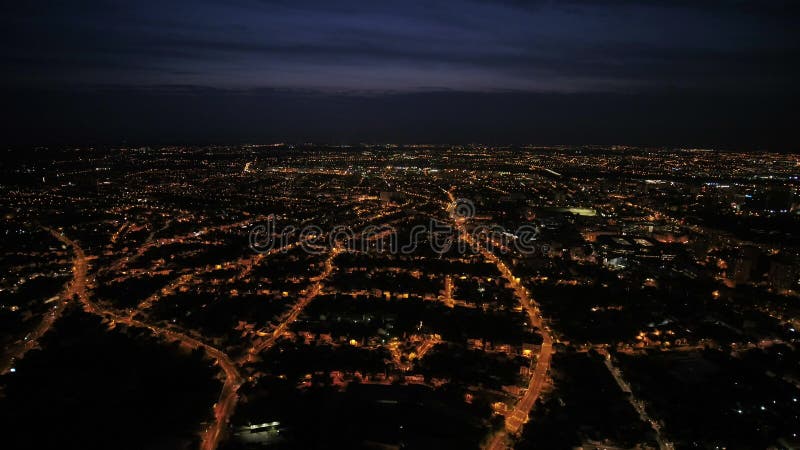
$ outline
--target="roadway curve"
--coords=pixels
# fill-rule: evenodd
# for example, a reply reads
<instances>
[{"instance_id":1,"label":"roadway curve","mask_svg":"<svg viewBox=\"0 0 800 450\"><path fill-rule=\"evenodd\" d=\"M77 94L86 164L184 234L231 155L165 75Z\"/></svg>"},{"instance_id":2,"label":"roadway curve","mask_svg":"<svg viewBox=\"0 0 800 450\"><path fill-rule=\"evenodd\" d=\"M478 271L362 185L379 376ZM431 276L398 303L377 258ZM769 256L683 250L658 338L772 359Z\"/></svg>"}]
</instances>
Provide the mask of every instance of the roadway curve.
<instances>
[{"instance_id":1,"label":"roadway curve","mask_svg":"<svg viewBox=\"0 0 800 450\"><path fill-rule=\"evenodd\" d=\"M14 362L24 357L27 352L38 345L38 341L52 326L61 316L66 306L75 294L80 296L84 289L88 267L83 250L61 234L47 227L42 228L51 233L56 239L66 245L72 246L73 252L72 270L73 276L60 293L58 302L51 311L47 311L39 324L28 335L28 339L23 341L17 341L6 350L0 363L0 374L6 374L12 367Z\"/></svg>"},{"instance_id":2,"label":"roadway curve","mask_svg":"<svg viewBox=\"0 0 800 450\"><path fill-rule=\"evenodd\" d=\"M92 302L87 287L87 272L88 266L84 252L78 244L61 233L48 229L59 241L72 247L75 257L73 267L74 279L66 290L67 301L77 296L85 312L107 319L113 323L121 323L131 327L148 328L156 335L163 337L169 340L178 341L184 346L190 349L203 348L209 356L215 359L225 375L225 380L217 403L214 409L215 420L202 434L201 450L212 450L216 449L224 433L225 428L238 400L237 392L243 381L236 364L222 351L199 340L179 332L169 329L147 324Z\"/></svg>"},{"instance_id":3,"label":"roadway curve","mask_svg":"<svg viewBox=\"0 0 800 450\"><path fill-rule=\"evenodd\" d=\"M531 324L539 328L543 340L534 371L525 394L518 401L511 413L506 415L505 432L498 432L489 442L485 448L492 450L497 450L508 447L506 440L507 433L514 434L519 433L522 427L527 421L530 413L545 384L553 351L553 338L544 326L538 307L530 297L528 291L514 275L510 269L501 259L474 240L467 231L462 221L454 220L455 225L459 232L460 238L472 247L478 249L486 260L496 265L501 274L508 280L520 303L527 313ZM451 191L446 191L451 204L455 204L456 200Z\"/></svg>"}]
</instances>

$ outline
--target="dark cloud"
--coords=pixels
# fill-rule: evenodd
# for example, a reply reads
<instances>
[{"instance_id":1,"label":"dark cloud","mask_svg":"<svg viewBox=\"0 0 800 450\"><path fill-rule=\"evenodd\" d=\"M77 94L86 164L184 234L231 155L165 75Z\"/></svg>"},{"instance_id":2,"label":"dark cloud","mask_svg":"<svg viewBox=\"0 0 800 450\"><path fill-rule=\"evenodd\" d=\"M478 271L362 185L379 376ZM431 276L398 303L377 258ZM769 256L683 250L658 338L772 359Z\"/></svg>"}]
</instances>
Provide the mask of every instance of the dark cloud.
<instances>
[{"instance_id":1,"label":"dark cloud","mask_svg":"<svg viewBox=\"0 0 800 450\"><path fill-rule=\"evenodd\" d=\"M750 2L585 1L581 0L489 3L461 0L446 2L306 2L238 0L233 2L200 1L164 4L153 2L89 2L73 7L64 3L31 2L5 11L8 21L3 58L9 63L3 76L10 84L101 83L111 80L133 84L185 83L243 87L282 86L296 88L412 90L425 86L483 91L508 89L547 91L635 90L675 86L739 89L794 88L798 57L795 28L781 28L762 16L709 14L728 5L729 11L752 7L766 13L784 7L794 12L787 2L767 1L760 10ZM772 81L765 85L757 81L762 75ZM655 15L648 7L666 10Z\"/></svg>"},{"instance_id":2,"label":"dark cloud","mask_svg":"<svg viewBox=\"0 0 800 450\"><path fill-rule=\"evenodd\" d=\"M788 14L797 13L800 9L800 4L794 0L499 0L503 3L517 7L526 8L560 7L570 9L585 7L604 8L626 6L675 9L680 8L694 10L710 11L716 13L728 14L733 13L744 13L768 16L777 16L784 17ZM497 2L498 0L486 0L487 1Z\"/></svg>"},{"instance_id":3,"label":"dark cloud","mask_svg":"<svg viewBox=\"0 0 800 450\"><path fill-rule=\"evenodd\" d=\"M5 21L2 30L3 85L12 96L5 106L30 122L15 128L32 130L38 117L57 121L56 112L45 113L23 100L47 91L60 101L62 114L101 118L110 127L107 136L129 135L106 115L65 99L81 99L109 107L108 98L144 106L133 91L160 105L179 94L186 107L205 107L234 112L249 95L283 104L281 110L296 111L286 97L325 111L336 110L336 117L360 117L361 111L347 111L345 107L370 109L379 114L378 104L408 112L411 99L446 114L457 112L439 105L446 98L468 105L462 111L497 111L500 104L514 104L503 117L510 130L509 141L532 135L524 130L534 111L515 98L541 103L545 99L560 98L574 110L598 109L591 101L618 101L632 105L630 94L640 94L653 109L674 108L665 118L687 114L673 99L684 98L711 117L730 111L713 112L714 105L749 106L750 121L761 124L765 115L756 98L776 111L794 114L786 105L797 95L800 76L800 45L797 26L798 2L777 0L751 1L630 0L502 1L459 0L441 1L382 1L196 0L123 2L92 0L71 3L34 0L0 6ZM379 129L394 126L412 133L422 133L409 118L384 115L386 122L376 123L368 117L361 118ZM170 106L147 112L159 120L142 122L166 133L159 123L169 121ZM481 113L486 126L470 122L466 130L500 129L498 120ZM363 127L334 119L344 129L328 130L332 138ZM274 128L299 137L284 119L273 117ZM327 125L313 123L312 135L324 138ZM699 107L700 99L727 99ZM432 118L436 131L451 126ZM328 97L322 94L338 92L359 94ZM258 126L252 120L240 117L243 123ZM315 109L310 116L326 120ZM507 92L530 94L508 97ZM642 118L632 121L645 128ZM451 96L437 97L436 90ZM448 136L447 131L430 135Z\"/></svg>"}]
</instances>

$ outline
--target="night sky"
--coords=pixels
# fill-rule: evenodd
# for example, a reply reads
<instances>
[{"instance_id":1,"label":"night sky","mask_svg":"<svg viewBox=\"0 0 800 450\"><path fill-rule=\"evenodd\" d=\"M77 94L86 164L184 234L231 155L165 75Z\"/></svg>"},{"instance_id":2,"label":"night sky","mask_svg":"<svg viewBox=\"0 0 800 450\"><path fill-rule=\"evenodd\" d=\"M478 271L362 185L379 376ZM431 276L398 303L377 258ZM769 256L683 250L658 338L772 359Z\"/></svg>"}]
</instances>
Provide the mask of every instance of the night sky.
<instances>
[{"instance_id":1,"label":"night sky","mask_svg":"<svg viewBox=\"0 0 800 450\"><path fill-rule=\"evenodd\" d=\"M796 150L797 97L800 74L800 1L675 0L451 1L182 1L100 1L50 2L31 0L3 3L2 91L4 144L48 144L294 141L358 142L363 141L530 143L615 143L719 146Z\"/></svg>"}]
</instances>

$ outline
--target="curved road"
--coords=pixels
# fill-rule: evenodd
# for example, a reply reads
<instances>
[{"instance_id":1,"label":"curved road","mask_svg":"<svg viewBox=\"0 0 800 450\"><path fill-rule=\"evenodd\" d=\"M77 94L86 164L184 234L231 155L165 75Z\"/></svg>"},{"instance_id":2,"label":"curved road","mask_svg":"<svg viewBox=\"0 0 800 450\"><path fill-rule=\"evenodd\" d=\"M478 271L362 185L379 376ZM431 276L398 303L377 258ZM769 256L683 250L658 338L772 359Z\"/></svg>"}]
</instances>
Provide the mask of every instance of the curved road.
<instances>
[{"instance_id":1,"label":"curved road","mask_svg":"<svg viewBox=\"0 0 800 450\"><path fill-rule=\"evenodd\" d=\"M82 283L85 283L88 268L85 256L81 248L76 246L62 235L47 227L42 228L51 233L56 239L66 245L72 246L73 252L73 278L66 284L59 296L59 300L52 310L46 312L37 327L29 333L26 340L18 341L7 348L0 362L0 374L5 374L11 369L15 361L21 359L30 350L38 345L38 341L60 317L69 301L76 295L80 296L83 291Z\"/></svg>"},{"instance_id":2,"label":"curved road","mask_svg":"<svg viewBox=\"0 0 800 450\"><path fill-rule=\"evenodd\" d=\"M543 324L538 308L530 297L527 290L514 275L508 266L493 253L475 241L462 222L454 221L461 237L468 245L479 250L486 260L496 265L501 274L509 281L521 305L527 313L531 324L539 328L543 341L534 371L525 394L517 403L511 413L507 415L505 424L506 432L498 432L489 442L485 448L492 450L497 450L509 447L506 442L507 433L514 434L519 433L523 425L527 422L529 414L541 392L545 384L553 351L553 342L552 337ZM451 191L446 191L452 205L457 201Z\"/></svg>"},{"instance_id":3,"label":"curved road","mask_svg":"<svg viewBox=\"0 0 800 450\"><path fill-rule=\"evenodd\" d=\"M226 354L218 349L189 336L169 329L150 325L96 304L91 301L87 287L87 270L88 266L84 252L78 244L61 233L51 229L47 229L57 239L63 243L72 247L75 257L73 267L74 278L66 291L68 301L76 296L83 306L84 311L107 319L115 323L122 323L132 327L148 328L155 334L171 340L179 341L184 346L191 349L203 348L209 356L215 359L225 375L225 379L219 399L214 409L215 419L202 435L201 450L214 450L218 445L224 430L238 400L237 391L243 381L236 365Z\"/></svg>"}]
</instances>

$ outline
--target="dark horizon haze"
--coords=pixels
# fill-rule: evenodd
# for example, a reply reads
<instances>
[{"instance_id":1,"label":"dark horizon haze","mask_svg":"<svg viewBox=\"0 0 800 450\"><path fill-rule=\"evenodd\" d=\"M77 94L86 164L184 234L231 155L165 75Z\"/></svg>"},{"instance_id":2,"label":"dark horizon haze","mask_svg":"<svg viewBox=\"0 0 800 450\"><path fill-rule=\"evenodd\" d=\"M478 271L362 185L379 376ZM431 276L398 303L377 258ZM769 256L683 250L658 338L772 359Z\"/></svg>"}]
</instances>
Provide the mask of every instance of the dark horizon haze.
<instances>
[{"instance_id":1,"label":"dark horizon haze","mask_svg":"<svg viewBox=\"0 0 800 450\"><path fill-rule=\"evenodd\" d=\"M631 1L625 0L392 2L182 1L165 4L148 1L134 3L93 0L78 5L36 1L3 6L5 47L2 95L6 119L1 129L7 146L70 144L272 142L380 142L682 145L781 151L799 150L795 130L800 56L797 26L799 4L788 1Z\"/></svg>"}]
</instances>

